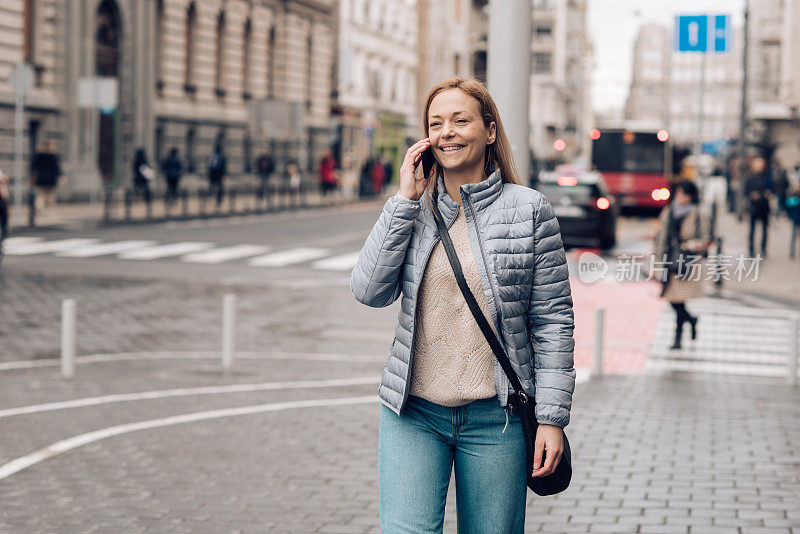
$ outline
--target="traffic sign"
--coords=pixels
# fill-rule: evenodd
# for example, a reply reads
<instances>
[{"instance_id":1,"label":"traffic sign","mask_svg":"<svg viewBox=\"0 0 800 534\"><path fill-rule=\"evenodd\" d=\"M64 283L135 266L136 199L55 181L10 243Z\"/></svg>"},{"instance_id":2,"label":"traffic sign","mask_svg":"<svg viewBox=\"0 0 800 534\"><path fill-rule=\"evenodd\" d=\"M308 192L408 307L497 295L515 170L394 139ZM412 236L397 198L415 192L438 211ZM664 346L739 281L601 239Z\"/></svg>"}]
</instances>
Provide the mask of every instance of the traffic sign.
<instances>
[{"instance_id":1,"label":"traffic sign","mask_svg":"<svg viewBox=\"0 0 800 534\"><path fill-rule=\"evenodd\" d=\"M684 15L675 17L675 29L674 40L675 50L681 52L704 52L712 51L718 53L728 52L732 46L732 33L731 17L727 15Z\"/></svg>"}]
</instances>

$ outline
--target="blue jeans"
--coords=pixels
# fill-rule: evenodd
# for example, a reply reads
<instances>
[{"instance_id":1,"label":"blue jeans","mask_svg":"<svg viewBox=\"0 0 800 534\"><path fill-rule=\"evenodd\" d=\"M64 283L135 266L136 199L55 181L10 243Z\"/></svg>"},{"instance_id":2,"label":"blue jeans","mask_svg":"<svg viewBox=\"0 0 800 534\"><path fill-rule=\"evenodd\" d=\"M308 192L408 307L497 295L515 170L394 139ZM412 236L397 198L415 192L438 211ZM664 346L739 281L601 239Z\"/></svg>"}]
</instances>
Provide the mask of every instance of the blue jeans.
<instances>
[{"instance_id":1,"label":"blue jeans","mask_svg":"<svg viewBox=\"0 0 800 534\"><path fill-rule=\"evenodd\" d=\"M401 416L381 404L379 443L380 522L382 533L442 533L446 498L452 468L455 467L455 477L458 533L503 534L522 534L524 530L526 498L525 445L521 422L518 415L510 413L505 431L506 413L496 397L474 401L466 405L453 408L445 407L414 396L409 396Z\"/></svg>"}]
</instances>

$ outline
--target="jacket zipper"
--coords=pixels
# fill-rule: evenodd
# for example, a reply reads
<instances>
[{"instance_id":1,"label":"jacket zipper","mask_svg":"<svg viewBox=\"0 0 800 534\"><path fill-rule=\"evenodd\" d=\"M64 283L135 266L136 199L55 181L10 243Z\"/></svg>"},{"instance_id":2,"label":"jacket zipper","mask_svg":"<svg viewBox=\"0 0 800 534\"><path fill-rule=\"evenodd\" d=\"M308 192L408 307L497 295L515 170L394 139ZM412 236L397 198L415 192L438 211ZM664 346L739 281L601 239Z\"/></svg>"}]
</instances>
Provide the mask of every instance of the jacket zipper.
<instances>
[{"instance_id":1,"label":"jacket zipper","mask_svg":"<svg viewBox=\"0 0 800 534\"><path fill-rule=\"evenodd\" d=\"M416 338L417 315L418 294L421 287L422 277L415 290L414 299L414 317L412 323L412 338L409 357L409 368L407 378L404 385L404 393L399 412L402 413L409 393L412 376L414 359L414 349ZM424 277L424 271L436 245L440 240L440 238L436 238L425 256L424 266L422 272ZM450 223L446 225L448 230L453 226L458 214L456 215Z\"/></svg>"},{"instance_id":2,"label":"jacket zipper","mask_svg":"<svg viewBox=\"0 0 800 534\"><path fill-rule=\"evenodd\" d=\"M496 325L498 332L498 339L502 336L501 323L502 325L500 307L492 280L489 268L479 230L475 221L473 219L473 223L477 237L482 262L483 262L486 275L490 288L495 307L495 320L497 321ZM475 219L475 208L470 198L466 199L472 213L472 218ZM502 393L498 391L497 394L500 399L505 395L507 395L508 386L506 385L506 391ZM462 202L464 200L462 194ZM467 218L467 222L469 222L469 218ZM508 377L506 377L506 381L508 381Z\"/></svg>"}]
</instances>

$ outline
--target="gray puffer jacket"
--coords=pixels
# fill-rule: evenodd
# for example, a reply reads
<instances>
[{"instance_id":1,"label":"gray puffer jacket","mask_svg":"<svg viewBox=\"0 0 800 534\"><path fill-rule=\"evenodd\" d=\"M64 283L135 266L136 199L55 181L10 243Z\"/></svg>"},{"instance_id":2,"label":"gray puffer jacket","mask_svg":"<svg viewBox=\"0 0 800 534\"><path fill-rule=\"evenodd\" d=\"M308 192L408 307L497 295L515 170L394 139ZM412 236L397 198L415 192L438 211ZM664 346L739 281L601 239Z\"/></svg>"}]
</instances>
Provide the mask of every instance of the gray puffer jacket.
<instances>
[{"instance_id":1,"label":"gray puffer jacket","mask_svg":"<svg viewBox=\"0 0 800 534\"><path fill-rule=\"evenodd\" d=\"M551 205L541 193L523 186L502 183L499 169L482 182L463 185L460 192L477 265L494 325L526 393L535 399L537 422L562 427L568 425L575 380L573 364L573 339L574 319L567 264L558 224ZM387 201L360 254L350 280L351 291L357 300L371 307L389 306L402 294L398 323L379 388L379 396L383 404L400 414L407 399L413 363L413 349L418 292L429 257L439 237L428 196L415 202L396 195ZM438 205L449 229L457 216L459 206L448 196L441 175L438 184ZM498 398L504 407L512 389L499 363L495 361L494 375Z\"/></svg>"}]
</instances>

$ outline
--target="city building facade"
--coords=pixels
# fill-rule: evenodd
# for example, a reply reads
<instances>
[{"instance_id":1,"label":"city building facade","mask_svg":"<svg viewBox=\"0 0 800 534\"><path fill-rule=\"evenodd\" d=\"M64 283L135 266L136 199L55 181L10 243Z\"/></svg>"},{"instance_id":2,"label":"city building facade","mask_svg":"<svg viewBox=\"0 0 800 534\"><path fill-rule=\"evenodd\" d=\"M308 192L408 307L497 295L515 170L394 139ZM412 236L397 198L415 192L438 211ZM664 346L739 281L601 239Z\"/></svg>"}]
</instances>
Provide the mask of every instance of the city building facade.
<instances>
[{"instance_id":1,"label":"city building facade","mask_svg":"<svg viewBox=\"0 0 800 534\"><path fill-rule=\"evenodd\" d=\"M354 188L365 162L377 159L389 164L396 177L404 155L407 138L418 132L417 101L418 38L418 0L340 0L339 5L338 71L337 107L339 138L336 154L341 166L342 185L346 188Z\"/></svg>"},{"instance_id":2,"label":"city building facade","mask_svg":"<svg viewBox=\"0 0 800 534\"><path fill-rule=\"evenodd\" d=\"M35 85L27 97L25 158L43 138L55 139L68 177L61 196L83 196L104 186L128 186L134 152L142 147L153 164L175 146L190 173L205 174L205 160L217 144L225 151L230 176L248 175L259 152L269 148L282 159L295 159L310 173L323 149L332 145L336 133L331 116L337 24L336 3L332 0L36 0L2 1L0 7L7 14L0 23L7 49L0 63L0 115L8 120L12 112L11 66L24 60L34 66ZM84 107L91 103L92 79L115 79L115 106L98 109ZM10 167L12 131L0 132L0 166Z\"/></svg>"},{"instance_id":3,"label":"city building facade","mask_svg":"<svg viewBox=\"0 0 800 534\"><path fill-rule=\"evenodd\" d=\"M530 99L531 146L536 160L557 159L571 160L577 158L588 159L590 147L589 131L593 125L591 106L591 74L593 50L587 26L587 0L532 0L533 29L531 46L532 60ZM562 152L555 149L553 144L558 138L565 141L565 148Z\"/></svg>"}]
</instances>

